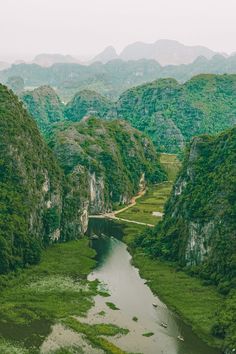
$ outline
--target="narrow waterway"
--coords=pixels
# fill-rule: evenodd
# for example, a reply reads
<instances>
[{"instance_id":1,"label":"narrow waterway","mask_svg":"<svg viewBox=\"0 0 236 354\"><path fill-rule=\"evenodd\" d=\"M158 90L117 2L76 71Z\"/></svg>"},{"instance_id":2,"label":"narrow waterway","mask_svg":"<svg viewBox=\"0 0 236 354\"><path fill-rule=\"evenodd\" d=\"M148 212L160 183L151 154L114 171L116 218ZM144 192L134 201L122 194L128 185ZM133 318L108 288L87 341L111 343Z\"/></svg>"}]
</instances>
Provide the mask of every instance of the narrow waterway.
<instances>
[{"instance_id":1,"label":"narrow waterway","mask_svg":"<svg viewBox=\"0 0 236 354\"><path fill-rule=\"evenodd\" d=\"M121 241L122 237L122 228L113 221L98 219L91 219L88 232L92 239L92 247L97 251L97 266L89 276L89 280L99 279L111 296L107 298L100 296L96 296L95 301L95 305L90 311L88 315L88 322L92 323L101 322L108 323L113 323L130 330L129 334L125 336L116 337L112 339L113 343L119 346L124 350L128 352L150 354L220 354L217 350L210 348L197 337L192 331L190 327L185 325L182 320L166 307L164 303L160 301L158 297L154 295L143 279L139 275L138 269L131 265L131 256L127 250L126 245ZM120 310L113 310L108 307L106 302L113 302ZM142 334L153 333L151 336L147 337ZM163 322L167 324L167 328L162 327ZM181 341L178 336L183 337L184 341ZM99 315L103 312L103 316Z\"/></svg>"}]
</instances>

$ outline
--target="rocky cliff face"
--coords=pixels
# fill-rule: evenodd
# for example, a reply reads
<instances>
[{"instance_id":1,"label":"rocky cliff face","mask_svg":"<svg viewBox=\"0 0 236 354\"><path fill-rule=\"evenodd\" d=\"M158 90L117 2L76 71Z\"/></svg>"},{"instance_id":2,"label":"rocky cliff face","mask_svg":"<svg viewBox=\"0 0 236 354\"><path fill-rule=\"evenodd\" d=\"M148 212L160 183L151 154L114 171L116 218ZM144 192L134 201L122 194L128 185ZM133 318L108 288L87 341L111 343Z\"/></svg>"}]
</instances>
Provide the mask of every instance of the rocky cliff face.
<instances>
[{"instance_id":1,"label":"rocky cliff face","mask_svg":"<svg viewBox=\"0 0 236 354\"><path fill-rule=\"evenodd\" d=\"M54 136L50 144L67 176L70 177L82 192L84 200L87 200L88 209L86 210L91 214L96 214L111 211L114 205L120 205L128 202L134 194L138 192L144 182L157 182L166 178L165 174L161 169L158 156L150 140L125 122L119 121L106 121L92 117L83 119L80 123L62 124L57 126L54 131ZM83 170L83 182L78 183L74 178L75 170Z\"/></svg>"},{"instance_id":2,"label":"rocky cliff face","mask_svg":"<svg viewBox=\"0 0 236 354\"><path fill-rule=\"evenodd\" d=\"M193 267L200 275L221 287L227 286L235 281L236 229L236 211L235 207L236 199L236 128L215 137L204 136L193 139L181 170L173 189L172 194L166 206L164 221L157 228L157 236L160 235L161 243L166 251L165 255L168 259L179 261L183 266Z\"/></svg>"},{"instance_id":3,"label":"rocky cliff face","mask_svg":"<svg viewBox=\"0 0 236 354\"><path fill-rule=\"evenodd\" d=\"M83 200L71 181L66 179L54 156L42 139L35 123L14 94L5 87L0 84L0 215L0 274L28 264L36 263L39 259L42 247L56 241L79 237L86 227L87 220L83 215L84 211Z\"/></svg>"},{"instance_id":4,"label":"rocky cliff face","mask_svg":"<svg viewBox=\"0 0 236 354\"><path fill-rule=\"evenodd\" d=\"M212 334L223 339L223 348L225 353L233 353L236 341L236 323L235 319L236 299L236 177L236 126L234 128L215 137L203 136L197 137L192 140L181 170L174 185L171 196L166 205L163 221L154 228L137 237L137 246L141 247L154 257L160 257L169 261L174 261L191 275L201 277L206 285L212 284L217 286L219 292L226 296L225 303L213 317L215 321L212 327Z\"/></svg>"}]
</instances>

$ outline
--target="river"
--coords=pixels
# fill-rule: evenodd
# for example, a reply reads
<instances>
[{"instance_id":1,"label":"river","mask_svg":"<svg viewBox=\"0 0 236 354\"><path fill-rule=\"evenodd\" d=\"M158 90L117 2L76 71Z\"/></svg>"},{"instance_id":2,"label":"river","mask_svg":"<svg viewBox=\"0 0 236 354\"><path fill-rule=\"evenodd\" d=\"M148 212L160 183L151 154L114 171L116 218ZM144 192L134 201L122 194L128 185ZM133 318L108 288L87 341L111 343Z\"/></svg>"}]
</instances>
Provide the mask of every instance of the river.
<instances>
[{"instance_id":1,"label":"river","mask_svg":"<svg viewBox=\"0 0 236 354\"><path fill-rule=\"evenodd\" d=\"M100 219L91 219L88 234L92 237L99 237L91 239L92 247L97 251L97 266L89 276L89 280L97 279L104 284L104 288L110 293L110 297L106 298L99 295L95 297L95 305L90 311L88 315L88 323L102 322L107 323L112 323L127 328L131 331L125 336L114 337L111 341L125 351L134 353L155 354L220 354L218 350L209 347L193 333L191 329L156 296L152 292L149 287L145 284L145 280L140 277L138 269L133 266L131 262L131 256L127 250L127 246L122 241L122 230L121 226L112 221ZM114 303L120 310L116 310L110 309L106 304L108 301ZM150 337L142 336L146 333L154 333ZM167 328L162 328L161 323L167 323ZM177 336L182 336L184 341L179 340ZM104 317L98 314L104 312ZM157 305L155 308L153 304Z\"/></svg>"}]
</instances>

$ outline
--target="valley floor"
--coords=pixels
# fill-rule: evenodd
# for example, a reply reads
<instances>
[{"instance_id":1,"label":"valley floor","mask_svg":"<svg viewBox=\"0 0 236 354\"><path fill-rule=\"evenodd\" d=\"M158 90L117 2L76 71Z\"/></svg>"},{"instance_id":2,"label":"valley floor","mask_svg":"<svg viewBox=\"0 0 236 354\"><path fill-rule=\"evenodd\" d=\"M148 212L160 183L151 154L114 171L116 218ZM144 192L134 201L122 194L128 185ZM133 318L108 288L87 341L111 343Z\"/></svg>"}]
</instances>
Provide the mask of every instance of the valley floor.
<instances>
[{"instance_id":1,"label":"valley floor","mask_svg":"<svg viewBox=\"0 0 236 354\"><path fill-rule=\"evenodd\" d=\"M43 258L39 265L21 271L17 274L12 274L0 277L0 334L0 354L30 354L39 353L46 338L51 332L52 325L58 326L56 335L61 335L65 329L77 335L82 344L81 348L76 345L76 351L73 346L63 348L46 346L44 352L57 354L80 353L86 352L120 354L125 353L109 340L109 336L120 334L126 335L127 330L110 323L93 325L78 320L74 316L84 317L94 304L94 296L98 294L104 296L109 295L99 288L97 281L87 282L87 276L95 264L95 252L89 246L88 240L85 239L52 246L43 253ZM162 300L183 317L185 321L191 325L196 333L213 346L221 346L220 342L210 335L210 329L214 321L215 312L222 306L224 300L213 287L203 286L200 280L190 277L183 272L177 271L172 265L151 259L140 250L132 248L132 242L137 234L145 230L145 226L133 223L123 222L125 235L124 240L128 245L132 255L134 264L139 268L141 276L147 280L150 287ZM163 205L171 189L171 182L155 186L149 189L146 194L136 200L136 204L120 212L119 217L133 221L153 224L161 219L153 215L153 212L163 212ZM179 167L174 163L175 157L163 156L169 175L172 180ZM70 340L75 339L69 336Z\"/></svg>"}]
</instances>

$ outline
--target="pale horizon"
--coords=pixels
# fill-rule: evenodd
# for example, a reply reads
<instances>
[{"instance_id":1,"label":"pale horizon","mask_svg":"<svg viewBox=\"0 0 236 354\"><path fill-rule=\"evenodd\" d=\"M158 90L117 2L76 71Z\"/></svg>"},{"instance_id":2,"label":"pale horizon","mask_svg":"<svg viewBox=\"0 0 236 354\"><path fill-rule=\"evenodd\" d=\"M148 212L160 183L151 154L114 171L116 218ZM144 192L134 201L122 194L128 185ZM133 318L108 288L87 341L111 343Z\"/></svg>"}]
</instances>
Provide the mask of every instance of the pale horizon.
<instances>
[{"instance_id":1,"label":"pale horizon","mask_svg":"<svg viewBox=\"0 0 236 354\"><path fill-rule=\"evenodd\" d=\"M234 0L216 1L210 0L201 0L194 2L187 0L182 0L175 2L168 0L92 0L83 1L79 0L63 0L59 1L53 0L49 2L45 0L9 0L1 5L0 22L0 60L11 62L18 60L31 60L37 55L42 53L70 55L86 60L101 52L107 46L112 45L119 54L125 46L137 41L151 43L161 39L175 40L186 45L198 45L207 47L217 52L230 54L236 51L236 45L234 39L236 35L236 23L235 19L236 5Z\"/></svg>"}]
</instances>

